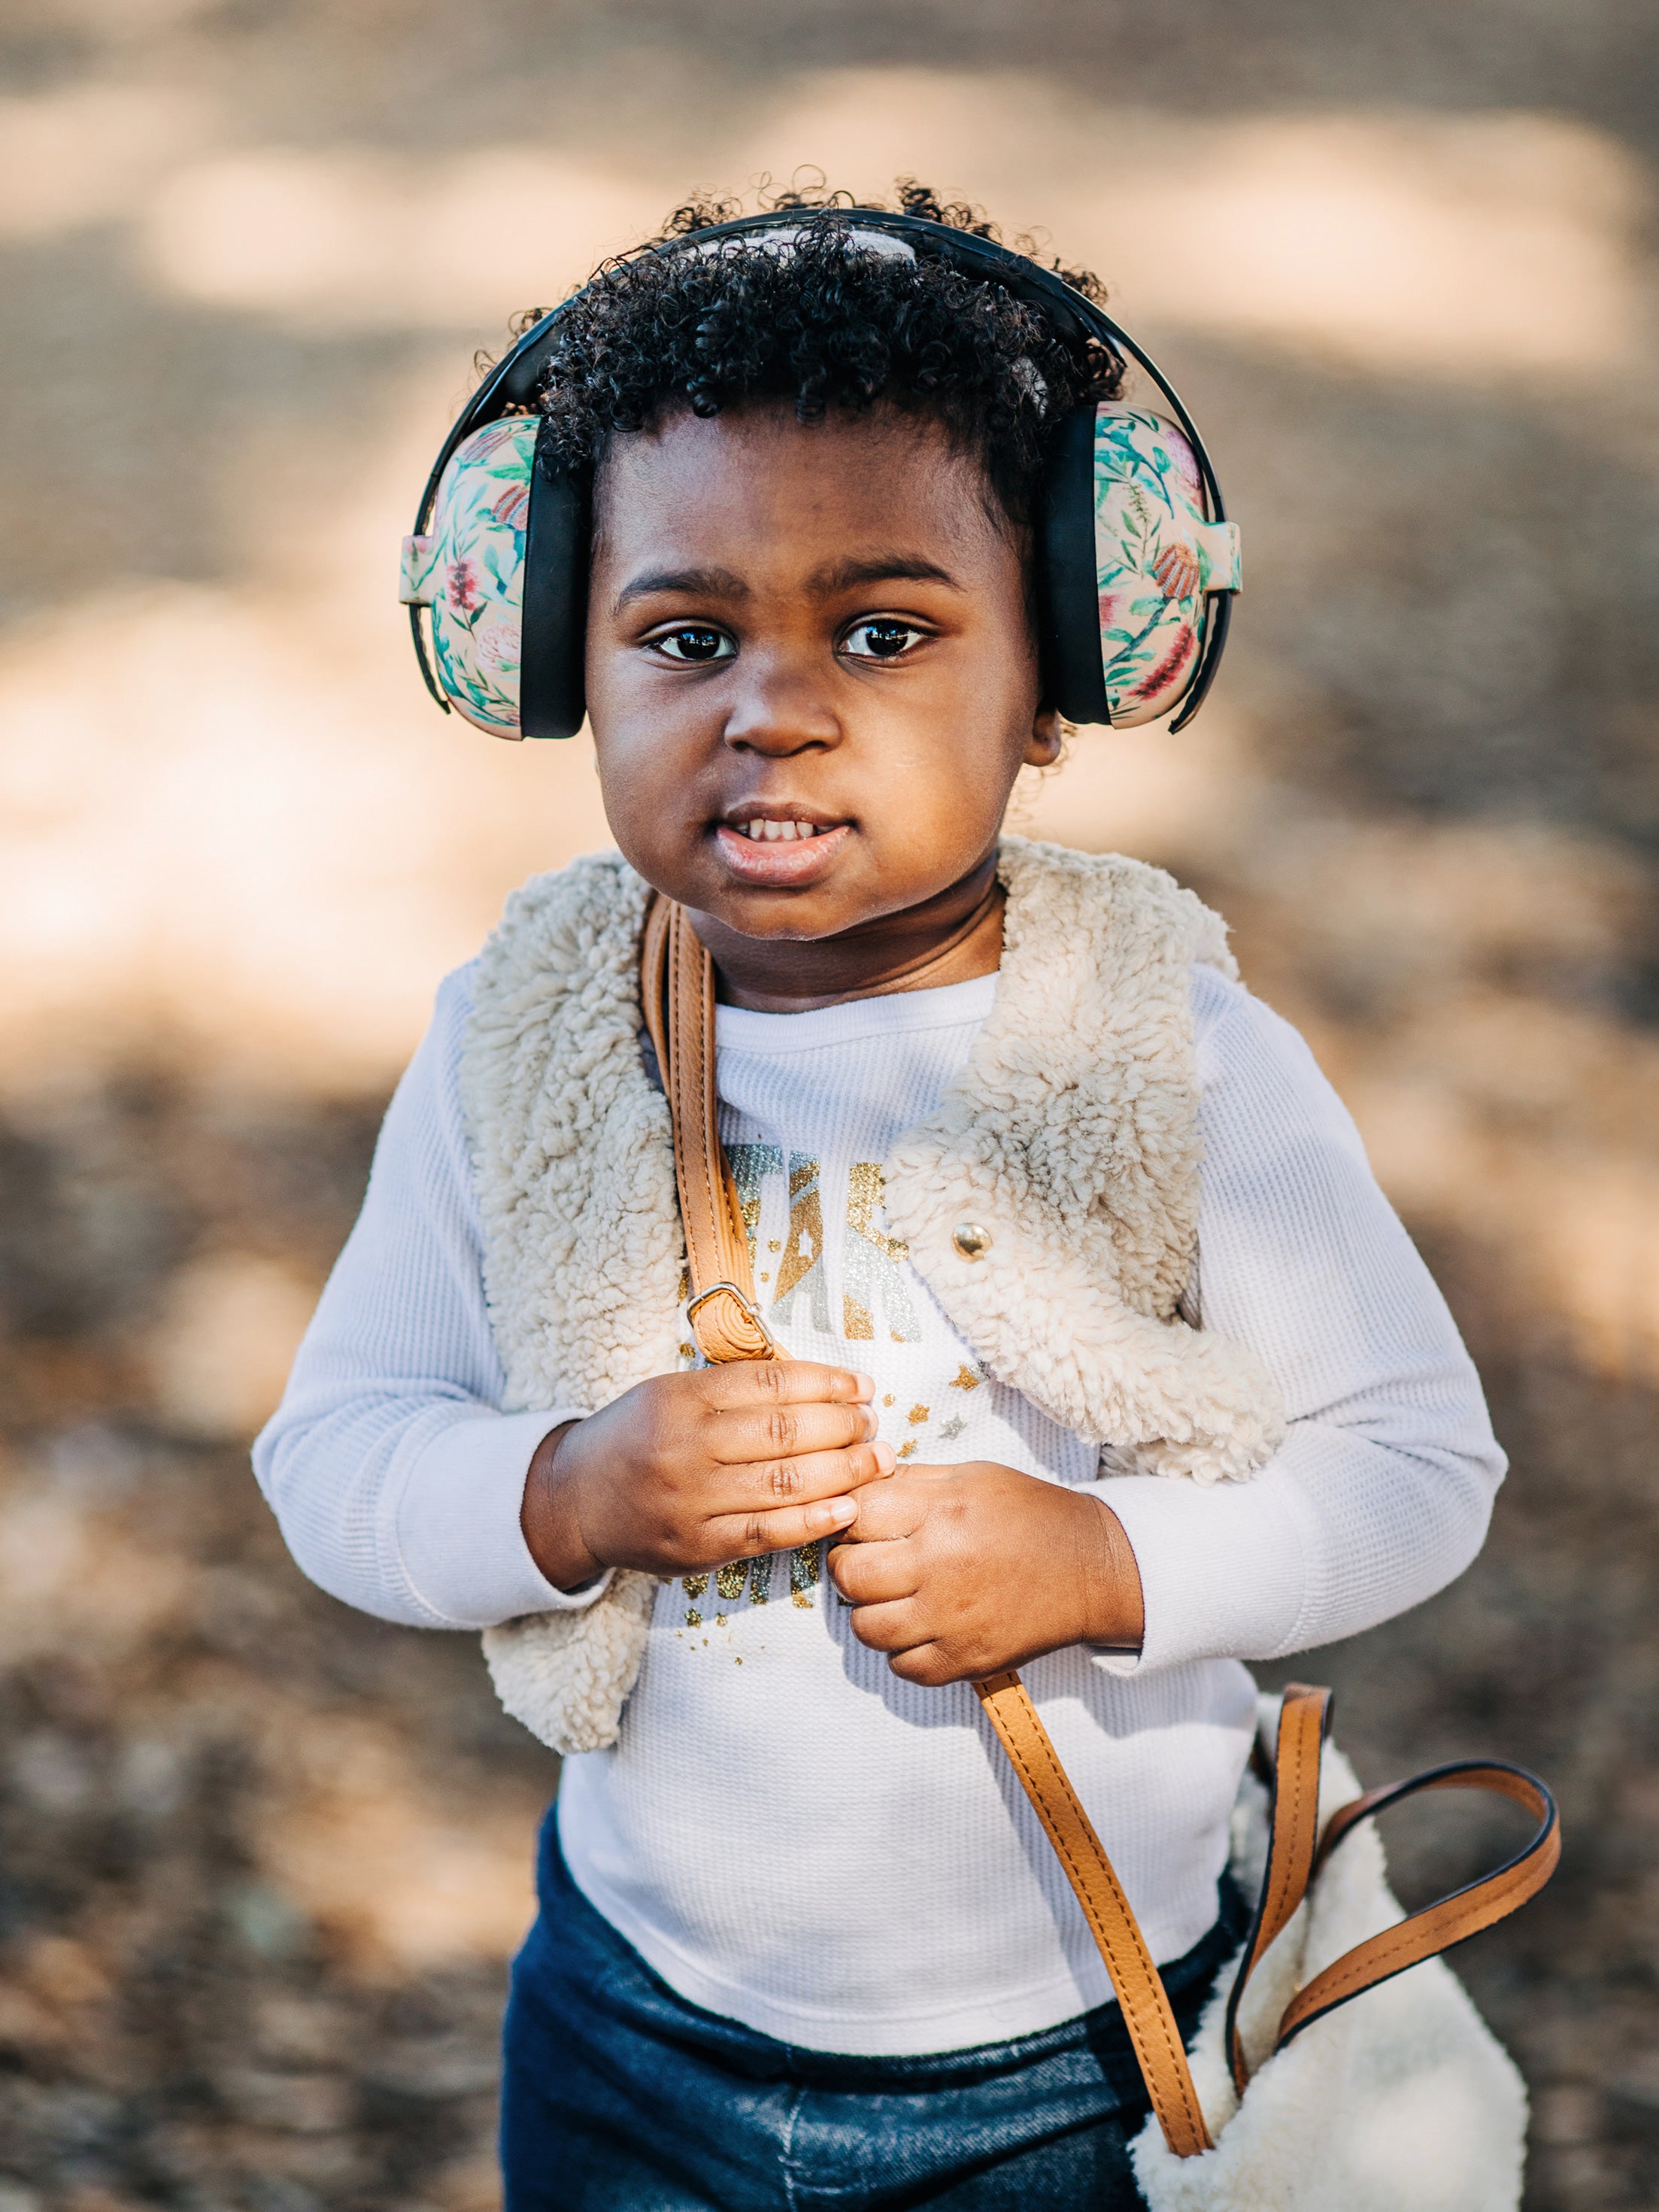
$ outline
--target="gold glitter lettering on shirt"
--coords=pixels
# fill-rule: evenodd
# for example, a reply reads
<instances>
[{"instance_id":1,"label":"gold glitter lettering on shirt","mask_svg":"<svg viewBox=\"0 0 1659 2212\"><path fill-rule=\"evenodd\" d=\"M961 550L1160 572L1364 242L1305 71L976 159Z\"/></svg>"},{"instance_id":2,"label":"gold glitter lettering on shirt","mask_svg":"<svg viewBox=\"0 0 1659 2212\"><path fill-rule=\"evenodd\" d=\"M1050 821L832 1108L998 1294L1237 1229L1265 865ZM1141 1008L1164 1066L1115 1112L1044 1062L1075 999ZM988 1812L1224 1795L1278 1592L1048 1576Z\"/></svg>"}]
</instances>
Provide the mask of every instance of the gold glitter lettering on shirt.
<instances>
[{"instance_id":1,"label":"gold glitter lettering on shirt","mask_svg":"<svg viewBox=\"0 0 1659 2212\"><path fill-rule=\"evenodd\" d=\"M926 1422L929 1417L929 1407L919 1403L913 1406L907 1417L909 1423L914 1425L920 1425Z\"/></svg>"},{"instance_id":2,"label":"gold glitter lettering on shirt","mask_svg":"<svg viewBox=\"0 0 1659 2212\"><path fill-rule=\"evenodd\" d=\"M723 1601L734 1601L741 1598L748 1573L747 1562L740 1561L723 1565L717 1571L715 1580L718 1595Z\"/></svg>"},{"instance_id":3,"label":"gold glitter lettering on shirt","mask_svg":"<svg viewBox=\"0 0 1659 2212\"><path fill-rule=\"evenodd\" d=\"M750 1600L752 1606L764 1605L769 1601L772 1565L772 1555L761 1555L751 1561L750 1570Z\"/></svg>"},{"instance_id":4,"label":"gold glitter lettering on shirt","mask_svg":"<svg viewBox=\"0 0 1659 2212\"><path fill-rule=\"evenodd\" d=\"M691 1607L687 1610L685 1616L685 1624L687 1627L694 1629L701 1626L702 1617L699 1610L695 1607Z\"/></svg>"},{"instance_id":5,"label":"gold glitter lettering on shirt","mask_svg":"<svg viewBox=\"0 0 1659 2212\"><path fill-rule=\"evenodd\" d=\"M695 1599L702 1597L708 1589L709 1577L706 1572L687 1575L683 1579L683 1586L688 1596Z\"/></svg>"},{"instance_id":6,"label":"gold glitter lettering on shirt","mask_svg":"<svg viewBox=\"0 0 1659 2212\"><path fill-rule=\"evenodd\" d=\"M752 1267L757 1250L761 1207L762 1179L769 1174L782 1175L784 1157L780 1147L767 1144L736 1143L726 1148L747 1238Z\"/></svg>"},{"instance_id":7,"label":"gold glitter lettering on shirt","mask_svg":"<svg viewBox=\"0 0 1659 2212\"><path fill-rule=\"evenodd\" d=\"M913 1438L906 1442L898 1448L896 1456L900 1459L907 1459L913 1455L916 1449L916 1440Z\"/></svg>"},{"instance_id":8,"label":"gold glitter lettering on shirt","mask_svg":"<svg viewBox=\"0 0 1659 2212\"><path fill-rule=\"evenodd\" d=\"M799 1608L810 1609L814 1602L814 1595L820 1578L820 1547L817 1542L797 1548L790 1555L791 1602Z\"/></svg>"},{"instance_id":9,"label":"gold glitter lettering on shirt","mask_svg":"<svg viewBox=\"0 0 1659 2212\"><path fill-rule=\"evenodd\" d=\"M843 1334L849 1340L873 1340L878 1316L884 1322L887 1334L896 1343L918 1341L921 1333L899 1265L908 1259L908 1245L901 1239L888 1237L878 1224L884 1188L879 1164L857 1161L849 1168L847 1217L848 1236L843 1264Z\"/></svg>"},{"instance_id":10,"label":"gold glitter lettering on shirt","mask_svg":"<svg viewBox=\"0 0 1659 2212\"><path fill-rule=\"evenodd\" d=\"M984 1379L982 1375L975 1371L965 1364L961 1364L958 1372L948 1387L969 1391L978 1387Z\"/></svg>"},{"instance_id":11,"label":"gold glitter lettering on shirt","mask_svg":"<svg viewBox=\"0 0 1659 2212\"><path fill-rule=\"evenodd\" d=\"M807 1307L807 1325L827 1334L830 1328L828 1289L823 1259L823 1233L817 1158L790 1154L788 1187L790 1207L788 1231L779 1267L771 1312L779 1325L787 1323L801 1302Z\"/></svg>"},{"instance_id":12,"label":"gold glitter lettering on shirt","mask_svg":"<svg viewBox=\"0 0 1659 2212\"><path fill-rule=\"evenodd\" d=\"M964 1416L957 1415L941 1425L939 1434L941 1442L952 1442L962 1434L967 1425Z\"/></svg>"}]
</instances>

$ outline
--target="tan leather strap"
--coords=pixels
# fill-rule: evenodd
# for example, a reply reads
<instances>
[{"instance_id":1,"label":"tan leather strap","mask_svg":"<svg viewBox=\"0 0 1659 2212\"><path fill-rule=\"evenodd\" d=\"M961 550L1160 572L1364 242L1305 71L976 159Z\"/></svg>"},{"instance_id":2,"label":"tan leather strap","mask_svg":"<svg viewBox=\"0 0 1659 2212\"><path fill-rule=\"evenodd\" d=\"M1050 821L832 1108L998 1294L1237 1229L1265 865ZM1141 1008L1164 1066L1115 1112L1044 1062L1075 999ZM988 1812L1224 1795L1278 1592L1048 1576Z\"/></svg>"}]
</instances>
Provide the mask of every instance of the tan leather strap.
<instances>
[{"instance_id":1,"label":"tan leather strap","mask_svg":"<svg viewBox=\"0 0 1659 2212\"><path fill-rule=\"evenodd\" d=\"M974 1684L976 1692L1074 1891L1109 1975L1154 2111L1171 2151L1183 2158L1212 2147L1168 1995L1115 1870L1072 1785L1040 1717L1017 1673L1007 1671Z\"/></svg>"},{"instance_id":2,"label":"tan leather strap","mask_svg":"<svg viewBox=\"0 0 1659 2212\"><path fill-rule=\"evenodd\" d=\"M1380 1983L1500 1922L1528 1901L1548 1882L1560 1858L1560 1832L1558 1811L1547 1787L1528 1771L1501 1762L1462 1761L1432 1769L1402 1783L1367 1793L1332 1816L1321 1845L1315 1871L1359 1821L1419 1793L1447 1789L1469 1789L1505 1796L1528 1811L1539 1825L1525 1846L1492 1874L1434 1903L1344 1954L1301 1990L1281 2017L1275 2048L1282 2047L1314 2021Z\"/></svg>"},{"instance_id":3,"label":"tan leather strap","mask_svg":"<svg viewBox=\"0 0 1659 2212\"><path fill-rule=\"evenodd\" d=\"M711 1361L781 1356L755 1308L747 1237L717 1135L713 963L678 904L658 896L647 914L641 958L641 1001L673 1121L677 1177L692 1293L689 1311L700 1347ZM1110 1976L1158 2117L1172 2149L1182 2156L1210 2147L1202 2115L1166 1992L1117 1877L1018 1674L1009 1672L974 1685L1072 1884Z\"/></svg>"},{"instance_id":4,"label":"tan leather strap","mask_svg":"<svg viewBox=\"0 0 1659 2212\"><path fill-rule=\"evenodd\" d=\"M1498 1790L1532 1811L1540 1825L1527 1847L1496 1872L1352 1949L1302 1990L1283 2014L1274 2048L1281 2047L1314 2020L1382 1980L1500 1920L1542 1888L1559 1857L1559 1820L1547 1789L1528 1773L1496 1763L1462 1762L1368 1794L1334 1815L1317 1840L1318 1771L1331 1701L1328 1691L1294 1684L1285 1691L1278 1734L1267 1869L1261 1904L1231 1997L1227 2022L1230 2057L1241 2095L1246 2081L1236 2019L1249 1976L1297 1910L1324 1858L1360 1820L1418 1792L1449 1787ZM659 896L647 913L641 959L641 1001L672 1117L676 1170L691 1292L687 1310L698 1345L710 1362L784 1357L755 1304L751 1263L739 1202L718 1139L713 963L681 907ZM1018 1673L1006 1671L973 1686L1073 1888L1110 1977L1154 2112L1172 2152L1186 2158L1212 2147L1167 1992L1120 1882Z\"/></svg>"},{"instance_id":5,"label":"tan leather strap","mask_svg":"<svg viewBox=\"0 0 1659 2212\"><path fill-rule=\"evenodd\" d=\"M715 1008L713 963L681 905L658 896L647 916L641 958L642 1002L673 1121L676 1173L691 1290L686 1316L701 1351L712 1364L782 1356L756 1305L748 1239L739 1202L718 1137L714 1039Z\"/></svg>"},{"instance_id":6,"label":"tan leather strap","mask_svg":"<svg viewBox=\"0 0 1659 2212\"><path fill-rule=\"evenodd\" d=\"M1364 1820L1422 1792L1458 1787L1501 1794L1525 1808L1539 1824L1526 1846L1492 1874L1431 1905L1345 1954L1296 1994L1279 2020L1273 2048L1281 2049L1313 2021L1392 1977L1508 1917L1545 1887L1559 1859L1559 1818L1547 1787L1525 1771L1500 1762L1459 1761L1365 1794L1334 1813L1316 1844L1320 1764L1332 1705L1329 1692L1292 1684L1285 1690L1273 1763L1268 1861L1260 1905L1230 1996L1226 2023L1229 2055L1237 2093L1243 2094L1249 2078L1237 2026L1240 2006L1251 1974L1294 1913L1330 1854Z\"/></svg>"},{"instance_id":7,"label":"tan leather strap","mask_svg":"<svg viewBox=\"0 0 1659 2212\"><path fill-rule=\"evenodd\" d=\"M1321 1759L1332 1702L1329 1690L1291 1683L1283 1692L1270 1785L1272 1791L1267 1863L1256 1914L1230 1996L1225 2024L1227 2048L1236 2087L1242 2097L1249 2078L1237 2023L1245 1988L1258 1964L1298 1908L1311 1880L1318 1840L1317 1814Z\"/></svg>"}]
</instances>

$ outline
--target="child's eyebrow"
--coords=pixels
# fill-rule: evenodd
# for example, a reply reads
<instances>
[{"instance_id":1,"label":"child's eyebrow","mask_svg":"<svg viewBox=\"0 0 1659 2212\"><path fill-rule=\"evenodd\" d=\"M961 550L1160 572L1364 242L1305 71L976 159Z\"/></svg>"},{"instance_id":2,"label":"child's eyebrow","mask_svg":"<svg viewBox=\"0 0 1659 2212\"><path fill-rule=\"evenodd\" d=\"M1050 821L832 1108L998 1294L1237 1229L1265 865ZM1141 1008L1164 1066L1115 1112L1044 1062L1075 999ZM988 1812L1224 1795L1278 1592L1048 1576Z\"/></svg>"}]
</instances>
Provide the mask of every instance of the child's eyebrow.
<instances>
[{"instance_id":1,"label":"child's eyebrow","mask_svg":"<svg viewBox=\"0 0 1659 2212\"><path fill-rule=\"evenodd\" d=\"M896 580L933 581L954 589L962 589L957 579L947 570L922 556L893 552L828 563L811 573L808 586L816 595L830 596L865 585Z\"/></svg>"},{"instance_id":2,"label":"child's eyebrow","mask_svg":"<svg viewBox=\"0 0 1659 2212\"><path fill-rule=\"evenodd\" d=\"M652 570L633 578L619 590L614 604L613 613L618 613L632 599L668 592L742 600L750 596L750 587L733 573L717 567Z\"/></svg>"},{"instance_id":3,"label":"child's eyebrow","mask_svg":"<svg viewBox=\"0 0 1659 2212\"><path fill-rule=\"evenodd\" d=\"M847 559L822 565L807 579L807 587L815 597L828 598L866 585L901 580L934 582L958 591L963 586L948 570L922 556L892 552ZM718 567L655 569L634 577L619 590L612 608L613 616L635 599L669 592L741 602L753 596L750 586L732 572Z\"/></svg>"}]
</instances>

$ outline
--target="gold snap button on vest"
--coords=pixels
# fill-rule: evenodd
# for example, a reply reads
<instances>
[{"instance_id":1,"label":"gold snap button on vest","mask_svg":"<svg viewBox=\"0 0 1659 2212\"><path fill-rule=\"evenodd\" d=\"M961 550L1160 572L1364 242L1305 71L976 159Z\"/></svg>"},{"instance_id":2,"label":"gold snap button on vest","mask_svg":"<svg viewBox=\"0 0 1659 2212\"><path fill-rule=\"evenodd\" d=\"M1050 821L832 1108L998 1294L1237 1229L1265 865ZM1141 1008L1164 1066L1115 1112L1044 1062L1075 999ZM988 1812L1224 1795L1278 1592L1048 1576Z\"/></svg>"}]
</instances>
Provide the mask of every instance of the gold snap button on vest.
<instances>
[{"instance_id":1,"label":"gold snap button on vest","mask_svg":"<svg viewBox=\"0 0 1659 2212\"><path fill-rule=\"evenodd\" d=\"M965 1221L957 1224L952 1234L952 1243L958 1253L965 1261L977 1261L989 1250L992 1242L990 1235L983 1227L974 1222Z\"/></svg>"}]
</instances>

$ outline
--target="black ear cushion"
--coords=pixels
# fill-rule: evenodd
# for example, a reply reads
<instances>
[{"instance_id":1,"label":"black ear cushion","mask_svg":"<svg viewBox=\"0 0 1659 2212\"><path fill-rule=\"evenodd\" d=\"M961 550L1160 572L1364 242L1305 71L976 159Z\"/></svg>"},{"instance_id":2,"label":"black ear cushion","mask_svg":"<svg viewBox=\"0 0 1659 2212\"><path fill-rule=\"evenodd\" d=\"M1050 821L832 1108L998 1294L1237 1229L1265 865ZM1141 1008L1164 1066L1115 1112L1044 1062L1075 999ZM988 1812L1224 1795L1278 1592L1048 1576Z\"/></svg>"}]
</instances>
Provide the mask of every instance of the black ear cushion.
<instances>
[{"instance_id":1,"label":"black ear cushion","mask_svg":"<svg viewBox=\"0 0 1659 2212\"><path fill-rule=\"evenodd\" d=\"M589 487L566 471L555 454L546 422L538 434L535 461L531 479L521 607L520 730L524 738L565 738L575 735L585 718L585 655L590 526Z\"/></svg>"},{"instance_id":2,"label":"black ear cushion","mask_svg":"<svg viewBox=\"0 0 1659 2212\"><path fill-rule=\"evenodd\" d=\"M1074 409L1060 425L1048 465L1036 535L1039 624L1044 702L1073 722L1103 725L1110 722L1103 675L1095 535L1095 409L1092 403Z\"/></svg>"}]
</instances>

